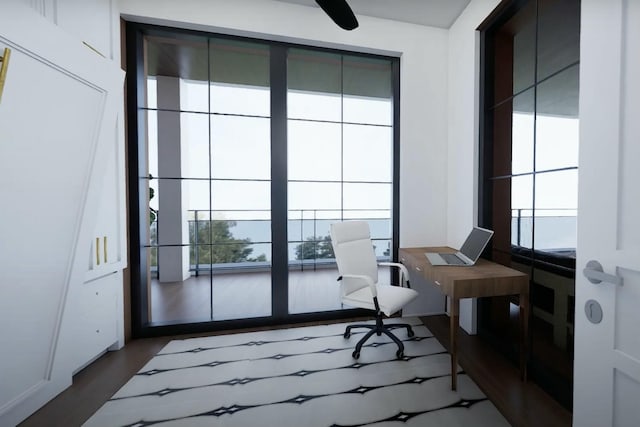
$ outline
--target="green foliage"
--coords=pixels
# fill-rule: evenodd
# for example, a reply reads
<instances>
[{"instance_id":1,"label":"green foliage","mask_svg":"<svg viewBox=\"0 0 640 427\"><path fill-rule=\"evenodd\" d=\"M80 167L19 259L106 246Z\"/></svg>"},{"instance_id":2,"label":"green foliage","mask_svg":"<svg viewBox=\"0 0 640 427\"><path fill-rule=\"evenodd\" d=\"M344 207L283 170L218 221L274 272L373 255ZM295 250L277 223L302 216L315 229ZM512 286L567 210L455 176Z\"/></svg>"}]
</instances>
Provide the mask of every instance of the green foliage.
<instances>
[{"instance_id":1,"label":"green foliage","mask_svg":"<svg viewBox=\"0 0 640 427\"><path fill-rule=\"evenodd\" d=\"M190 241L191 245L190 254L190 260L191 264L213 264L247 262L266 261L266 257L263 253L257 257L250 257L254 249L250 247L251 243L249 239L235 239L231 233L230 228L236 225L236 221L226 221L216 220L214 221L198 221L197 226L197 237L196 234L196 223L192 223L190 230ZM196 260L196 250L198 251Z\"/></svg>"},{"instance_id":2,"label":"green foliage","mask_svg":"<svg viewBox=\"0 0 640 427\"><path fill-rule=\"evenodd\" d=\"M296 254L296 260L315 259L320 259L335 258L335 257L331 243L330 236L318 237L313 237L313 236L306 239L306 241L296 246L295 250Z\"/></svg>"}]
</instances>

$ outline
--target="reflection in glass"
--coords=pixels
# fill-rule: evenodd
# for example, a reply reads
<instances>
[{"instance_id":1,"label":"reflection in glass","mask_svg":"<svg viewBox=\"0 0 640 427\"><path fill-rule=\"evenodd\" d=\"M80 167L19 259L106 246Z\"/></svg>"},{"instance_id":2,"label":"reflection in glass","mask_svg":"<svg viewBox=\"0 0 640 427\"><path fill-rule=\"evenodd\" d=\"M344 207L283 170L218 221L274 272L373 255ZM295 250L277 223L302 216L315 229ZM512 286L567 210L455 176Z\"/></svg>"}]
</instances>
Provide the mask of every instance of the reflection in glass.
<instances>
[{"instance_id":1,"label":"reflection in glass","mask_svg":"<svg viewBox=\"0 0 640 427\"><path fill-rule=\"evenodd\" d=\"M270 179L271 170L270 155L271 146L270 139L270 122L268 118L263 118L228 116L211 116L211 178L222 179ZM209 156L205 152L202 161L207 161Z\"/></svg>"},{"instance_id":2,"label":"reflection in glass","mask_svg":"<svg viewBox=\"0 0 640 427\"><path fill-rule=\"evenodd\" d=\"M537 76L539 82L563 68L579 61L580 57L580 0L564 0L560 1L548 0L538 0L538 21L537 60L538 69Z\"/></svg>"},{"instance_id":3,"label":"reflection in glass","mask_svg":"<svg viewBox=\"0 0 640 427\"><path fill-rule=\"evenodd\" d=\"M341 124L288 120L288 176L290 180L329 181L338 181L341 177Z\"/></svg>"},{"instance_id":4,"label":"reflection in glass","mask_svg":"<svg viewBox=\"0 0 640 427\"><path fill-rule=\"evenodd\" d=\"M539 84L537 95L536 138L536 171L559 168L578 166L579 124L578 116L579 66L575 65Z\"/></svg>"},{"instance_id":5,"label":"reflection in glass","mask_svg":"<svg viewBox=\"0 0 640 427\"><path fill-rule=\"evenodd\" d=\"M355 125L344 125L343 163L345 181L382 181L391 182L392 178L392 128L386 127Z\"/></svg>"},{"instance_id":6,"label":"reflection in glass","mask_svg":"<svg viewBox=\"0 0 640 427\"><path fill-rule=\"evenodd\" d=\"M560 255L568 253L574 256L574 252L576 245L578 170L566 170L561 171L537 174L536 180L535 240L535 248L539 250L552 251Z\"/></svg>"},{"instance_id":7,"label":"reflection in glass","mask_svg":"<svg viewBox=\"0 0 640 427\"><path fill-rule=\"evenodd\" d=\"M536 30L535 19L530 19L535 16L535 2L531 1L526 4L504 27L513 37L513 46L512 50L513 60L513 94L516 94L526 89L534 84L535 80L535 62Z\"/></svg>"},{"instance_id":8,"label":"reflection in glass","mask_svg":"<svg viewBox=\"0 0 640 427\"><path fill-rule=\"evenodd\" d=\"M512 244L523 247L532 248L533 240L533 175L525 175L511 178L511 203L512 225L512 234L511 238Z\"/></svg>"},{"instance_id":9,"label":"reflection in glass","mask_svg":"<svg viewBox=\"0 0 640 427\"><path fill-rule=\"evenodd\" d=\"M511 119L512 132L510 144L506 144L507 146L511 145L511 173L516 174L533 172L534 168L533 158L534 150L534 127L535 123L534 108L534 89L530 89L515 97L513 101L513 115Z\"/></svg>"}]
</instances>

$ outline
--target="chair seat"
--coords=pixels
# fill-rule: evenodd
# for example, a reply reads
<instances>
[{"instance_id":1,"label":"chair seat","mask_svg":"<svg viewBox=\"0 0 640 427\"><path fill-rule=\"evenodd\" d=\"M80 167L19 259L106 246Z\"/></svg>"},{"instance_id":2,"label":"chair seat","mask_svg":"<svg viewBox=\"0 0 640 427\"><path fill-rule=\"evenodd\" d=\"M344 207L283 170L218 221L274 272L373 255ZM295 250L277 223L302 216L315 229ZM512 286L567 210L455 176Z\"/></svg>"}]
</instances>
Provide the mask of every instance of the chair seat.
<instances>
[{"instance_id":1,"label":"chair seat","mask_svg":"<svg viewBox=\"0 0 640 427\"><path fill-rule=\"evenodd\" d=\"M378 285L377 288L378 296L377 296L380 309L385 315L390 316L398 311L409 302L418 296L418 293L413 289L396 286L386 285ZM360 308L365 308L375 310L374 304L370 288L365 286L343 297L343 303Z\"/></svg>"}]
</instances>

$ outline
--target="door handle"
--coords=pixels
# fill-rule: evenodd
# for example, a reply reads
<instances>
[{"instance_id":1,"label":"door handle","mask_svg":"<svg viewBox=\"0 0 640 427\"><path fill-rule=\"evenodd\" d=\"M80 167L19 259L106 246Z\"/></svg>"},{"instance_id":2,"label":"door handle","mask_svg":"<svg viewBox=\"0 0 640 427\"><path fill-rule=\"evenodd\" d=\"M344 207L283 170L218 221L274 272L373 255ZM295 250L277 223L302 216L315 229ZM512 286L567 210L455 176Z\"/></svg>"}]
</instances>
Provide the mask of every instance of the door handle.
<instances>
[{"instance_id":1,"label":"door handle","mask_svg":"<svg viewBox=\"0 0 640 427\"><path fill-rule=\"evenodd\" d=\"M602 265L596 260L590 260L586 265L583 271L584 276L593 284L598 284L604 282L612 283L616 285L622 285L623 283L622 277L615 275L604 273Z\"/></svg>"}]
</instances>

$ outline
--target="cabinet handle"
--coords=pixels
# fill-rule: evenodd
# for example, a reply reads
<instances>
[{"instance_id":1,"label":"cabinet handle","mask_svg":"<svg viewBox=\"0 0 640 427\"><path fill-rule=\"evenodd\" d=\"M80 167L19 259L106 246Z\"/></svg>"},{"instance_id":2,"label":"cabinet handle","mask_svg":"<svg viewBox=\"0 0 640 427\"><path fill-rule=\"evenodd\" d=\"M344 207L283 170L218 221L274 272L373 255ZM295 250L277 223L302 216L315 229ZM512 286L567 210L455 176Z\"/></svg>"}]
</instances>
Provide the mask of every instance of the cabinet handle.
<instances>
[{"instance_id":1,"label":"cabinet handle","mask_svg":"<svg viewBox=\"0 0 640 427\"><path fill-rule=\"evenodd\" d=\"M95 243L96 251L96 265L100 265L100 253L99 255L100 247L100 238L98 237L96 237L96 245Z\"/></svg>"},{"instance_id":2,"label":"cabinet handle","mask_svg":"<svg viewBox=\"0 0 640 427\"><path fill-rule=\"evenodd\" d=\"M420 272L421 271L422 271L420 267L415 267L416 270Z\"/></svg>"},{"instance_id":3,"label":"cabinet handle","mask_svg":"<svg viewBox=\"0 0 640 427\"><path fill-rule=\"evenodd\" d=\"M104 261L105 265L108 261L107 248L108 247L107 240L107 236L104 236L103 239L103 245Z\"/></svg>"}]
</instances>

